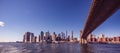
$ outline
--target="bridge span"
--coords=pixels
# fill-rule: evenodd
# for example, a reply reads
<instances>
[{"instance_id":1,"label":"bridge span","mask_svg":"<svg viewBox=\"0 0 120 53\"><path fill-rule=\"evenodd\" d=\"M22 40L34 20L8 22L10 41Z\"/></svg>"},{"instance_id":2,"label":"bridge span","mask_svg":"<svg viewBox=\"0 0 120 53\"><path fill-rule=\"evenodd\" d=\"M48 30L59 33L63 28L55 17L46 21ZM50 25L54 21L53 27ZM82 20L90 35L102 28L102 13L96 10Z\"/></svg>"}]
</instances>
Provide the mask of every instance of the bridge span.
<instances>
[{"instance_id":1,"label":"bridge span","mask_svg":"<svg viewBox=\"0 0 120 53\"><path fill-rule=\"evenodd\" d=\"M92 6L91 4L90 10L88 14L88 15L84 28L81 32L80 37L80 42L83 43L87 43L87 38L89 34L93 31L100 25L105 21L113 14L119 9L120 9L120 0L92 0Z\"/></svg>"}]
</instances>

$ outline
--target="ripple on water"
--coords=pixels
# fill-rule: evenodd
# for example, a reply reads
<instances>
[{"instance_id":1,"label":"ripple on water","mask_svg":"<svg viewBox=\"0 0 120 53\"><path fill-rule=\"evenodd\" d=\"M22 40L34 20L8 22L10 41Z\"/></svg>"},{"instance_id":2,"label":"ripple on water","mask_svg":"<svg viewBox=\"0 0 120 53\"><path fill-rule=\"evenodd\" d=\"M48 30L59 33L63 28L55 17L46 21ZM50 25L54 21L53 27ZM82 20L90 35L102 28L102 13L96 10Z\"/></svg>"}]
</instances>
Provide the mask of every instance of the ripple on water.
<instances>
[{"instance_id":1,"label":"ripple on water","mask_svg":"<svg viewBox=\"0 0 120 53\"><path fill-rule=\"evenodd\" d=\"M0 45L0 53L1 53L3 49L3 45Z\"/></svg>"},{"instance_id":2,"label":"ripple on water","mask_svg":"<svg viewBox=\"0 0 120 53\"><path fill-rule=\"evenodd\" d=\"M61 44L28 44L18 43L20 44L16 43L12 43L8 44L10 43L6 43L4 44L0 44L0 53L119 53L120 51L120 45L108 44L89 44L85 45L77 44L67 44L69 43Z\"/></svg>"}]
</instances>

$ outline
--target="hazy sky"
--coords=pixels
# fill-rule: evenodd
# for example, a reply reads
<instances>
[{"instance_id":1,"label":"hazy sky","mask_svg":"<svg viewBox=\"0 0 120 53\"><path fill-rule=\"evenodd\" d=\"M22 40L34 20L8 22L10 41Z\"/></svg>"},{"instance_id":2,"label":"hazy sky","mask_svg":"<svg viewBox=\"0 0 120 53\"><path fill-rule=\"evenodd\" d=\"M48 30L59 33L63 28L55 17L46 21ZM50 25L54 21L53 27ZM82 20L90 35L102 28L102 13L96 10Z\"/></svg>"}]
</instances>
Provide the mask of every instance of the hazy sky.
<instances>
[{"instance_id":1,"label":"hazy sky","mask_svg":"<svg viewBox=\"0 0 120 53\"><path fill-rule=\"evenodd\" d=\"M69 35L72 30L74 31L74 36L79 38L80 30L82 30L84 28L84 24L86 20L91 4L92 0L0 0L0 22L1 22L5 25L1 27L0 28L0 41L2 42L7 41L11 41L22 40L25 32L28 31L35 33L36 37L41 31L47 32L45 31L50 31L52 35L52 32L54 32L58 33L68 31L68 33ZM120 10L119 10L114 14L105 22L93 32L93 33L97 36L102 33L106 35L107 36L120 36ZM2 25L1 23L0 25Z\"/></svg>"}]
</instances>

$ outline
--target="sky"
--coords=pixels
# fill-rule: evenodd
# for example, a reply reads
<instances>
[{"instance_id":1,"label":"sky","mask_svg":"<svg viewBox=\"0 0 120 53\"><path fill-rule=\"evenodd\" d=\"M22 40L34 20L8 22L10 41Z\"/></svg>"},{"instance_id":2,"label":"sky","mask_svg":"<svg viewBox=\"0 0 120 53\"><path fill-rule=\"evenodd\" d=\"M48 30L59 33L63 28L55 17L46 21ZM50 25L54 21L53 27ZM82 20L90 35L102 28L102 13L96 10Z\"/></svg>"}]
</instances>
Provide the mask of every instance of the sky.
<instances>
[{"instance_id":1,"label":"sky","mask_svg":"<svg viewBox=\"0 0 120 53\"><path fill-rule=\"evenodd\" d=\"M42 31L46 32L48 31L52 34L54 32L58 33L68 31L68 33L69 35L72 30L74 31L74 37L75 37L79 38L80 32L80 30L83 30L90 8L92 1L93 0L0 0L0 42L7 42L22 41L24 33L28 31L31 32L33 32L36 37ZM100 34L105 34L107 36L120 36L120 20L120 10L119 10L114 14L107 20L94 31L93 34L95 34L97 37Z\"/></svg>"}]
</instances>

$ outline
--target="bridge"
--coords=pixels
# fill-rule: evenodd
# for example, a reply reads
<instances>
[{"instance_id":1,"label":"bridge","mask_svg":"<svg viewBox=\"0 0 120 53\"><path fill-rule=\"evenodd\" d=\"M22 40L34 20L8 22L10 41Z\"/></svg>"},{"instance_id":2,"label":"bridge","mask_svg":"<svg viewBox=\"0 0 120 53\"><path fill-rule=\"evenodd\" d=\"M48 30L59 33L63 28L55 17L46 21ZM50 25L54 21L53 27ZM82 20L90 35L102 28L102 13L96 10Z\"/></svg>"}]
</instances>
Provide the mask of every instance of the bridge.
<instances>
[{"instance_id":1,"label":"bridge","mask_svg":"<svg viewBox=\"0 0 120 53\"><path fill-rule=\"evenodd\" d=\"M83 43L87 43L87 36L92 32L105 21L113 14L119 9L120 9L120 0L92 0L92 4L90 8L89 14L88 15L87 20L85 24L84 28L81 32L80 37L80 42Z\"/></svg>"}]
</instances>

